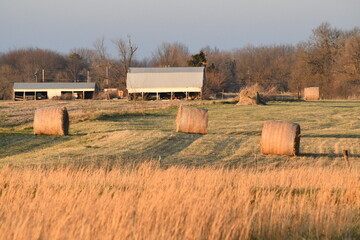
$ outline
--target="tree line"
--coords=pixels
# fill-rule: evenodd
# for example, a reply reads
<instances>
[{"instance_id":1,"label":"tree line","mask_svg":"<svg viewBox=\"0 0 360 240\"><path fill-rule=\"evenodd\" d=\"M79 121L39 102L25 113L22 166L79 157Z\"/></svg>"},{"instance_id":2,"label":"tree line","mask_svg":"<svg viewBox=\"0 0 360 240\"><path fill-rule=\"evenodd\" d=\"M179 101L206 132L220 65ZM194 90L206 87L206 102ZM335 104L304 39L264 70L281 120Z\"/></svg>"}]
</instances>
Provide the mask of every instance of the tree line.
<instances>
[{"instance_id":1,"label":"tree line","mask_svg":"<svg viewBox=\"0 0 360 240\"><path fill-rule=\"evenodd\" d=\"M136 54L138 46L132 41L131 37L115 39L110 42L117 48L118 58L111 57L108 53L104 38L100 38L95 41L92 49L84 48L73 49L67 54L61 54L54 51L35 48L31 48L12 50L0 55L0 99L12 99L12 83L17 82L54 82L87 81L96 82L99 88L110 88L126 89L126 77L129 67L172 67L205 66L206 72L205 94L211 94L223 91L236 91L248 85L258 84L266 90L273 89L284 92L288 91L299 93L304 87L319 86L323 98L342 98L359 97L360 93L360 29L356 27L349 30L344 30L333 27L328 23L323 23L315 28L307 41L301 42L296 45L247 46L243 48L226 51L222 51L216 48L204 47L197 53L191 54L187 46L178 42L169 43L165 42L160 44L153 52L151 58L137 59Z\"/></svg>"}]
</instances>

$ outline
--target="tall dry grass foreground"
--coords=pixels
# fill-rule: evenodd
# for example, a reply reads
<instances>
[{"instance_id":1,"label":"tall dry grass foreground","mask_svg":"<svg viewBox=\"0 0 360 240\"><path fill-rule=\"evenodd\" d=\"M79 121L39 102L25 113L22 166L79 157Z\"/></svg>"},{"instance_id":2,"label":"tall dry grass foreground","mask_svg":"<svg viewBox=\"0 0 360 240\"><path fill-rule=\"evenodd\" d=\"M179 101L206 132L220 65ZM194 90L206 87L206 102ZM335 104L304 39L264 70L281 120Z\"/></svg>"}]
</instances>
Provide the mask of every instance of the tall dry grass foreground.
<instances>
[{"instance_id":1,"label":"tall dry grass foreground","mask_svg":"<svg viewBox=\"0 0 360 240\"><path fill-rule=\"evenodd\" d=\"M201 169L190 169L173 167L166 170L158 168L153 164L145 163L136 168L116 169L109 171L102 169L75 169L70 167L53 169L19 169L7 167L0 168L0 239L7 239L298 239L302 238L309 239L355 239L360 237L359 221L360 207L360 183L358 170L313 168L283 169L258 171L239 169L228 170L207 168Z\"/></svg>"}]
</instances>

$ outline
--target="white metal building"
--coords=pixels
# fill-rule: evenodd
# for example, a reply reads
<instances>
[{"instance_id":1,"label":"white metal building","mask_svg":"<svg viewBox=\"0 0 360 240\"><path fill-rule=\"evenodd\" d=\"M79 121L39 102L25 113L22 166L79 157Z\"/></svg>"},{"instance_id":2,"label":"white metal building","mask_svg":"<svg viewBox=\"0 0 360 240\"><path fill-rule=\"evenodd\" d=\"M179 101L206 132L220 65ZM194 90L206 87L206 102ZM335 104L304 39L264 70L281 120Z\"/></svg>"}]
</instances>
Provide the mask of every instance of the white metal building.
<instances>
[{"instance_id":1,"label":"white metal building","mask_svg":"<svg viewBox=\"0 0 360 240\"><path fill-rule=\"evenodd\" d=\"M142 99L152 96L157 99L194 98L201 98L203 86L205 79L205 74L204 67L166 67L164 68L130 68L127 77L127 88L130 98L141 95Z\"/></svg>"},{"instance_id":2,"label":"white metal building","mask_svg":"<svg viewBox=\"0 0 360 240\"><path fill-rule=\"evenodd\" d=\"M46 83L15 83L13 88L14 92L14 100L30 100L51 99L55 97L64 98L69 98L67 97L78 99L92 99L95 91L95 83L86 83L70 82L66 83L52 82Z\"/></svg>"}]
</instances>

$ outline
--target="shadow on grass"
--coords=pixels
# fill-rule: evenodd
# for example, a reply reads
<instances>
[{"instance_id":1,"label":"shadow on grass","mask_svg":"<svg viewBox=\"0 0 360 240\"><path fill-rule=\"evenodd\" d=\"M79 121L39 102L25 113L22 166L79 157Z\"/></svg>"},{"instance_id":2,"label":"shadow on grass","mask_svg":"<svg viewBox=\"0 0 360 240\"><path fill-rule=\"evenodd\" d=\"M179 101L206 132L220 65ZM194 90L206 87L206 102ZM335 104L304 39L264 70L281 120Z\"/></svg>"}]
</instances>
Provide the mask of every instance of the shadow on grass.
<instances>
[{"instance_id":1,"label":"shadow on grass","mask_svg":"<svg viewBox=\"0 0 360 240\"><path fill-rule=\"evenodd\" d=\"M177 133L160 139L149 146L137 152L129 151L124 154L126 156L133 156L136 158L143 156L146 159L153 158L157 159L159 158L164 159L182 151L192 144L193 142L202 137L202 135L198 134Z\"/></svg>"},{"instance_id":2,"label":"shadow on grass","mask_svg":"<svg viewBox=\"0 0 360 240\"><path fill-rule=\"evenodd\" d=\"M31 122L32 122L32 120L28 120L17 122L1 122L1 117L0 120L0 128L12 128L17 127L22 125L27 124Z\"/></svg>"},{"instance_id":3,"label":"shadow on grass","mask_svg":"<svg viewBox=\"0 0 360 240\"><path fill-rule=\"evenodd\" d=\"M225 104L236 105L238 102L238 100L229 100L227 101L222 101L218 104Z\"/></svg>"},{"instance_id":4,"label":"shadow on grass","mask_svg":"<svg viewBox=\"0 0 360 240\"><path fill-rule=\"evenodd\" d=\"M235 131L228 133L228 135L243 136L261 136L261 133L263 132L259 131Z\"/></svg>"},{"instance_id":5,"label":"shadow on grass","mask_svg":"<svg viewBox=\"0 0 360 240\"><path fill-rule=\"evenodd\" d=\"M330 134L328 135L321 134L317 135L304 135L300 137L305 138L353 138L360 139L360 135L356 134Z\"/></svg>"},{"instance_id":6,"label":"shadow on grass","mask_svg":"<svg viewBox=\"0 0 360 240\"><path fill-rule=\"evenodd\" d=\"M108 170L115 168L130 167L135 168L145 162L150 162L155 164L164 169L174 166L193 167L198 165L194 164L186 164L183 162L178 162L177 159L170 158L175 154L179 153L193 143L193 142L202 137L202 135L196 134L191 134L177 133L163 138L151 143L151 145L142 149L130 150L130 149L120 154L110 154L98 152L97 154L80 160L76 158L65 161L67 162L59 161L54 161L50 163L42 164L42 166L47 168L69 166L80 168L88 167L93 168L104 168ZM169 160L172 163L168 163Z\"/></svg>"},{"instance_id":7,"label":"shadow on grass","mask_svg":"<svg viewBox=\"0 0 360 240\"><path fill-rule=\"evenodd\" d=\"M323 103L334 104L338 104L331 107L339 107L343 105L337 105L340 104L356 104L360 103L360 101L358 100L320 100L318 101L310 101L308 102L319 103ZM349 107L351 107L350 105Z\"/></svg>"},{"instance_id":8,"label":"shadow on grass","mask_svg":"<svg viewBox=\"0 0 360 240\"><path fill-rule=\"evenodd\" d=\"M306 102L302 99L298 99L286 98L276 98L275 96L275 99L270 99L266 101L266 104L269 105L273 105L277 103L277 102L281 102L279 103L284 102ZM272 103L274 104L271 104Z\"/></svg>"},{"instance_id":9,"label":"shadow on grass","mask_svg":"<svg viewBox=\"0 0 360 240\"><path fill-rule=\"evenodd\" d=\"M352 106L346 106L336 105L334 106L330 106L333 108L343 108L350 109L357 108L360 106L354 106L356 105Z\"/></svg>"},{"instance_id":10,"label":"shadow on grass","mask_svg":"<svg viewBox=\"0 0 360 240\"><path fill-rule=\"evenodd\" d=\"M343 155L342 154L328 153L299 153L298 157L309 157L316 158L325 157L329 157L334 158L343 157ZM360 158L360 154L353 154L349 153L349 158Z\"/></svg>"},{"instance_id":11,"label":"shadow on grass","mask_svg":"<svg viewBox=\"0 0 360 240\"><path fill-rule=\"evenodd\" d=\"M121 122L125 120L127 121L128 119L147 118L161 118L169 115L157 113L149 113L135 112L129 113L125 112L123 113L105 113L101 114L95 118L95 120L106 121Z\"/></svg>"},{"instance_id":12,"label":"shadow on grass","mask_svg":"<svg viewBox=\"0 0 360 240\"><path fill-rule=\"evenodd\" d=\"M175 118L173 114L163 113L164 112L159 113L122 113L102 114L95 119L100 121L116 123L120 123L121 128L118 130L135 130L140 131L149 130L153 130L170 131L173 127L173 123L175 123Z\"/></svg>"},{"instance_id":13,"label":"shadow on grass","mask_svg":"<svg viewBox=\"0 0 360 240\"><path fill-rule=\"evenodd\" d=\"M56 136L36 135L24 133L0 133L0 158L17 155L17 154L29 152L42 148L50 147L57 144L70 140L72 136Z\"/></svg>"}]
</instances>

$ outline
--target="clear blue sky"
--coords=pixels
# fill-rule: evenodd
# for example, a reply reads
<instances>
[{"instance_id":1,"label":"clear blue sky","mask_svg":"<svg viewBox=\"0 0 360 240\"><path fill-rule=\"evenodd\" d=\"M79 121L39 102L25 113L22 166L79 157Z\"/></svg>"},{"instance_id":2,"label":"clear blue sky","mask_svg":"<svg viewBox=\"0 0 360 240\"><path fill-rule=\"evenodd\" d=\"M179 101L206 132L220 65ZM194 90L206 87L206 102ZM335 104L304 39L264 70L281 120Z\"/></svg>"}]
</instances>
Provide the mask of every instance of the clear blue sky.
<instances>
[{"instance_id":1,"label":"clear blue sky","mask_svg":"<svg viewBox=\"0 0 360 240\"><path fill-rule=\"evenodd\" d=\"M216 47L222 50L227 50L243 47L247 45L294 44L308 39L312 30L323 22L328 22L334 27L345 29L360 27L360 0L0 0L0 52L6 52L13 49L28 47L36 47L53 50L63 53L68 53L71 49L83 47L92 49L94 41L98 38L105 37L109 52L116 54L112 46L111 39L124 38L129 34L139 47L137 58L150 57L156 47L163 42L180 42L188 46L191 52L195 53L205 46Z\"/></svg>"}]
</instances>

